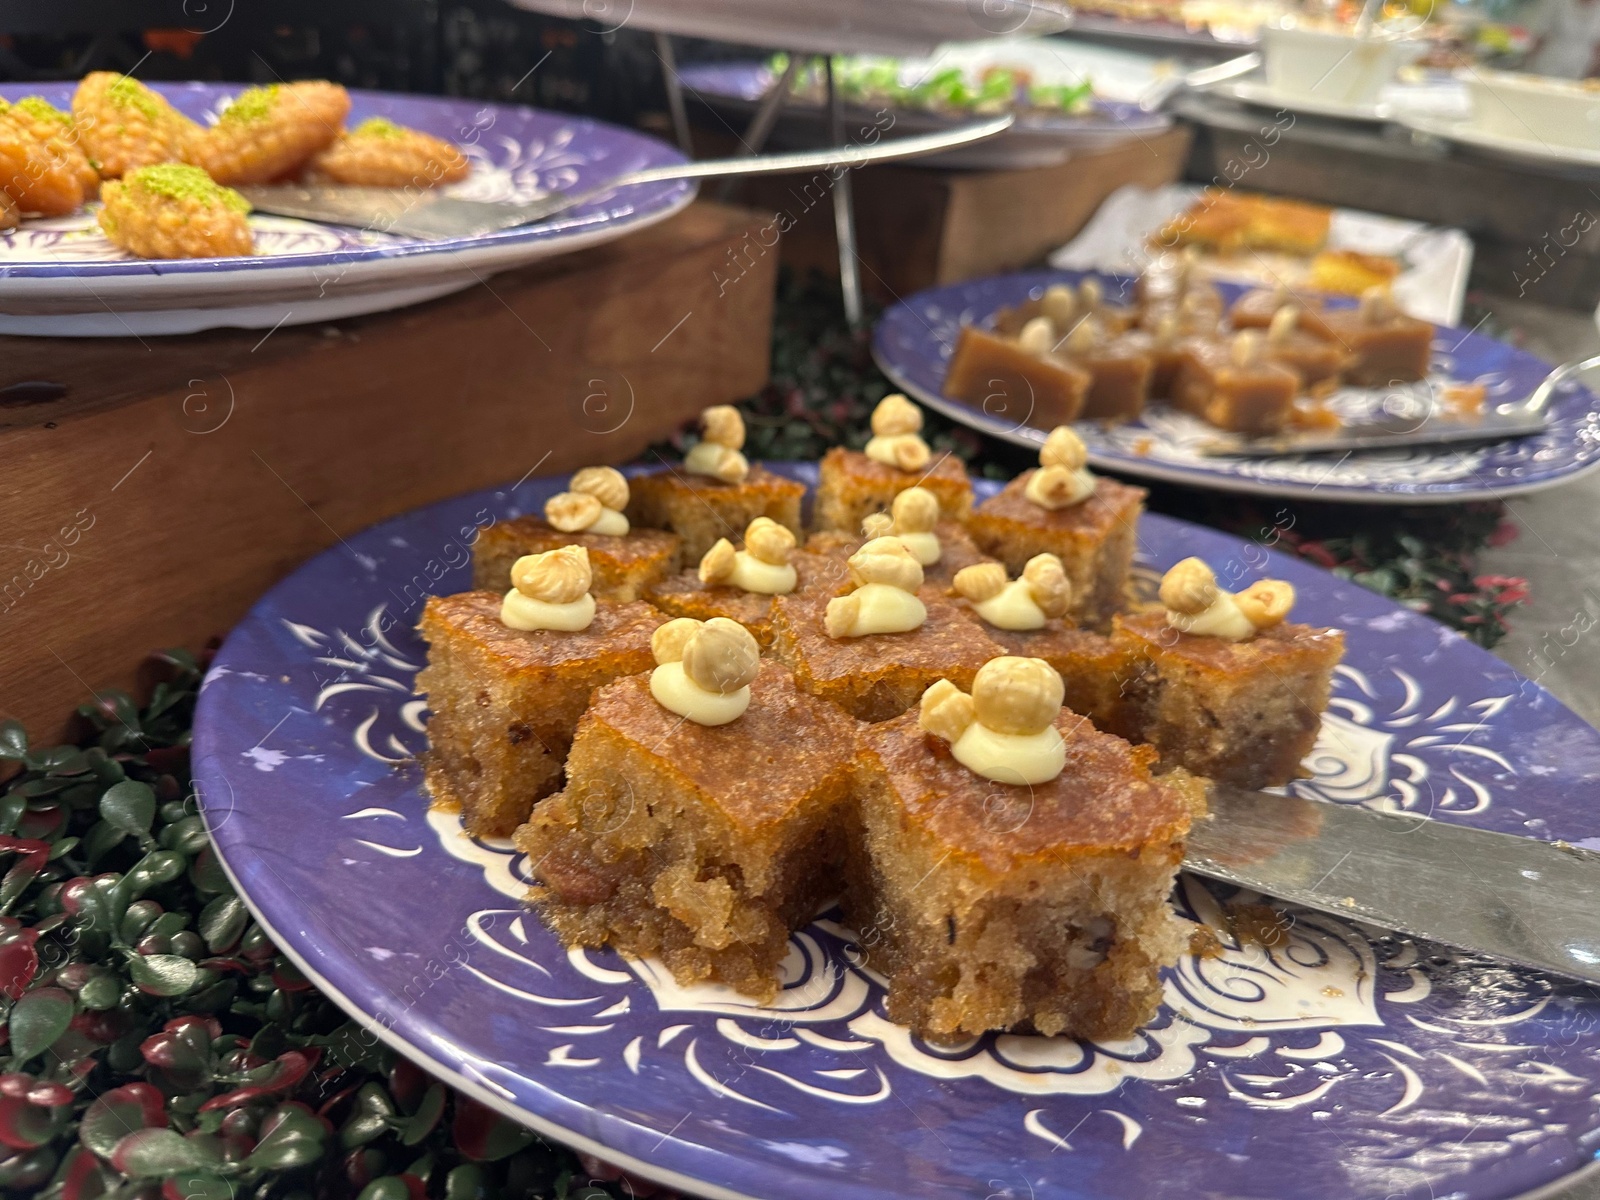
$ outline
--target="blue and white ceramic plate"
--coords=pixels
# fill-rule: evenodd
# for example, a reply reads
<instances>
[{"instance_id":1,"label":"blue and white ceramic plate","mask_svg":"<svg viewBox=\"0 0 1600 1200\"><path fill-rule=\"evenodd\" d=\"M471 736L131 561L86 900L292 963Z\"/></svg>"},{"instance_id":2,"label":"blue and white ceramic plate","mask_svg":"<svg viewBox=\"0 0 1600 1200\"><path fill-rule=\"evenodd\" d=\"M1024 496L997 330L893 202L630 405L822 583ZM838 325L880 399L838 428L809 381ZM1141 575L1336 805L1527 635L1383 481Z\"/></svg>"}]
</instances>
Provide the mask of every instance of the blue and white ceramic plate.
<instances>
[{"instance_id":1,"label":"blue and white ceramic plate","mask_svg":"<svg viewBox=\"0 0 1600 1200\"><path fill-rule=\"evenodd\" d=\"M939 166L961 169L1021 169L1056 165L1078 154L1092 153L1163 132L1173 124L1169 114L1146 112L1131 100L1097 97L1086 114L1023 114L1007 132L975 144L918 160L918 167ZM682 67L678 77L691 96L724 113L742 125L774 82L774 75L763 62L714 62ZM937 131L978 118L974 115L949 115L916 108L895 108L886 112L869 105L844 105L845 130L896 130L896 136ZM773 130L774 145L827 145L825 108L814 99L802 96L787 101ZM927 63L964 62L978 53L1002 63L1029 56L1018 48L1032 45L1005 41L960 51L942 50ZM1046 60L1042 65L1046 74L1056 65L1055 75L1076 83L1082 75ZM1058 81L1040 76L1042 82Z\"/></svg>"},{"instance_id":2,"label":"blue and white ceramic plate","mask_svg":"<svg viewBox=\"0 0 1600 1200\"><path fill-rule=\"evenodd\" d=\"M1203 457L1195 447L1217 433L1214 427L1166 405L1152 405L1138 421L1109 427L1087 422L1078 424L1093 465L1136 476L1215 489L1329 501L1431 503L1497 498L1565 483L1600 464L1600 402L1589 389L1571 382L1556 391L1550 427L1541 435L1489 444L1426 446L1396 450L1277 458ZM972 428L1020 445L1042 445L1046 432L1027 426L1030 413L1002 398L984 407L945 397L942 384L961 326L990 327L998 310L1042 295L1047 285L1083 279L1081 271L1039 271L984 278L922 290L886 311L874 331L873 355L889 379L913 398ZM1525 397L1547 376L1551 365L1495 339L1442 325L1436 331L1431 379L1415 388L1417 399L1427 398L1449 381L1484 384L1489 404ZM1384 392L1346 387L1329 400L1330 406L1349 420L1358 420L1384 402ZM1109 297L1127 295L1131 280L1100 274ZM1230 303L1244 288L1219 282Z\"/></svg>"},{"instance_id":3,"label":"blue and white ceramic plate","mask_svg":"<svg viewBox=\"0 0 1600 1200\"><path fill-rule=\"evenodd\" d=\"M120 336L185 333L218 326L269 328L386 310L464 289L499 271L600 243L668 217L693 200L694 184L681 181L631 186L572 210L547 223L470 238L430 241L260 214L251 216L258 254L244 258L145 261L114 247L98 230L93 208L62 218L26 220L18 229L0 235L0 333L51 336ZM471 176L448 191L479 200L526 201L553 191L587 188L631 170L684 161L676 149L645 135L589 119L509 105L353 90L350 124L378 115L453 141L472 162ZM153 84L185 114L205 122L242 89L240 85ZM0 97L13 100L34 93L68 109L76 83L0 84Z\"/></svg>"},{"instance_id":4,"label":"blue and white ceramic plate","mask_svg":"<svg viewBox=\"0 0 1600 1200\"><path fill-rule=\"evenodd\" d=\"M425 650L413 630L424 595L468 588L470 545L486 525L539 507L565 480L545 479L443 502L374 527L312 560L265 596L229 636L204 685L195 722L194 773L221 859L273 939L325 991L394 1046L487 1104L548 1134L696 1195L770 1200L1189 1199L1197 1195L1305 1200L1506 1200L1583 1169L1600 1147L1600 991L1299 910L1288 943L1269 951L1229 935L1222 906L1242 898L1184 877L1174 897L1184 915L1214 926L1221 955L1186 959L1166 975L1166 1005L1150 1027L1119 1043L993 1035L958 1046L927 1045L884 1017L880 982L844 952L852 935L829 913L793 937L780 999L765 1008L720 987L680 988L656 963L564 949L522 903L528 866L508 845L465 837L455 816L429 811L414 756L426 746L424 702L411 693ZM1200 553L1236 586L1267 572L1297 585L1302 619L1345 628L1349 647L1302 792L1329 802L1404 812L1534 837L1600 846L1600 736L1538 686L1441 625L1291 558L1201 527L1150 515L1140 527L1140 563L1153 571ZM778 468L813 483L815 468Z\"/></svg>"}]
</instances>

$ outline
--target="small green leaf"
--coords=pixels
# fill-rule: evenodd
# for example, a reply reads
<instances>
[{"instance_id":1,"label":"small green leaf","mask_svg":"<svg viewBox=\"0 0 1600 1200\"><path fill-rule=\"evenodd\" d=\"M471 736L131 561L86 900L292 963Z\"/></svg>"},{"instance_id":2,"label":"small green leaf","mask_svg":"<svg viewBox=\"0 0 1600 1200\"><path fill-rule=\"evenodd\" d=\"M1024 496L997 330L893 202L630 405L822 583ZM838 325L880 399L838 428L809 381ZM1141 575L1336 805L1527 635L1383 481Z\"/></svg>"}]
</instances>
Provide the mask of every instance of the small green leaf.
<instances>
[{"instance_id":1,"label":"small green leaf","mask_svg":"<svg viewBox=\"0 0 1600 1200\"><path fill-rule=\"evenodd\" d=\"M28 744L25 730L21 723L15 720L0 721L0 759L11 760L20 760L27 754Z\"/></svg>"},{"instance_id":2,"label":"small green leaf","mask_svg":"<svg viewBox=\"0 0 1600 1200\"><path fill-rule=\"evenodd\" d=\"M443 1113L446 1099L446 1092L442 1085L436 1082L429 1086L418 1107L401 1132L402 1143L407 1146L417 1145L433 1130Z\"/></svg>"},{"instance_id":3,"label":"small green leaf","mask_svg":"<svg viewBox=\"0 0 1600 1200\"><path fill-rule=\"evenodd\" d=\"M323 1156L323 1143L321 1138L308 1136L297 1132L285 1133L280 1130L275 1132L261 1141L243 1163L248 1168L267 1170L285 1170L305 1166L315 1162Z\"/></svg>"},{"instance_id":4,"label":"small green leaf","mask_svg":"<svg viewBox=\"0 0 1600 1200\"><path fill-rule=\"evenodd\" d=\"M170 1176L168 1194L176 1193L186 1200L234 1200L234 1187L229 1181L207 1172L187 1172Z\"/></svg>"},{"instance_id":5,"label":"small green leaf","mask_svg":"<svg viewBox=\"0 0 1600 1200\"><path fill-rule=\"evenodd\" d=\"M99 809L102 818L126 835L147 836L157 811L154 791L146 784L132 780L125 780L108 788L100 800Z\"/></svg>"},{"instance_id":6,"label":"small green leaf","mask_svg":"<svg viewBox=\"0 0 1600 1200\"><path fill-rule=\"evenodd\" d=\"M159 996L175 996L184 994L194 986L200 976L196 964L180 956L167 954L143 956L134 955L129 958L129 974L135 984L148 994Z\"/></svg>"},{"instance_id":7,"label":"small green leaf","mask_svg":"<svg viewBox=\"0 0 1600 1200\"><path fill-rule=\"evenodd\" d=\"M198 925L198 931L205 941L208 950L214 954L219 953L231 946L239 939L249 918L248 911L241 898L236 895L224 895L211 900L202 911Z\"/></svg>"},{"instance_id":8,"label":"small green leaf","mask_svg":"<svg viewBox=\"0 0 1600 1200\"><path fill-rule=\"evenodd\" d=\"M74 1001L70 994L60 988L46 987L27 992L12 1007L8 1024L9 1046L15 1062L20 1064L42 1052L66 1031L74 1015Z\"/></svg>"},{"instance_id":9,"label":"small green leaf","mask_svg":"<svg viewBox=\"0 0 1600 1200\"><path fill-rule=\"evenodd\" d=\"M112 1165L130 1177L163 1177L198 1171L216 1164L217 1158L204 1141L186 1138L170 1128L145 1128L131 1133L119 1140L111 1156Z\"/></svg>"},{"instance_id":10,"label":"small green leaf","mask_svg":"<svg viewBox=\"0 0 1600 1200\"><path fill-rule=\"evenodd\" d=\"M356 1200L409 1200L410 1190L405 1181L398 1176L389 1175L377 1178L368 1183L359 1194Z\"/></svg>"}]
</instances>

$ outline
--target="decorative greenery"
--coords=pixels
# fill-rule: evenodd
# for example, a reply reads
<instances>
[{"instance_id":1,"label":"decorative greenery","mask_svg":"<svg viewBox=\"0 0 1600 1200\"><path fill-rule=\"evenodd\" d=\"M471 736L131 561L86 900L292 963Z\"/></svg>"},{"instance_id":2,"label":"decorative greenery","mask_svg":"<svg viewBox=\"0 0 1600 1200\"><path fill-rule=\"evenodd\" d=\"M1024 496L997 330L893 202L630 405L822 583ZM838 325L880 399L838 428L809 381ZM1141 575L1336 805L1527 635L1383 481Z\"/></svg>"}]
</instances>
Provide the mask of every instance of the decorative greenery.
<instances>
[{"instance_id":1,"label":"decorative greenery","mask_svg":"<svg viewBox=\"0 0 1600 1200\"><path fill-rule=\"evenodd\" d=\"M646 1184L601 1185L620 1173L556 1147L427 1077L344 1016L269 941L223 873L200 817L189 776L190 721L205 661L174 650L154 660L162 677L141 709L128 695L108 691L78 710L83 732L77 742L49 748L33 747L15 721L0 728L0 1056L0 1192L52 1200L310 1200L315 1197L403 1200L517 1197L597 1200L617 1196L664 1196Z\"/></svg>"},{"instance_id":2,"label":"decorative greenery","mask_svg":"<svg viewBox=\"0 0 1600 1200\"><path fill-rule=\"evenodd\" d=\"M1495 502L1411 508L1262 501L1211 491L1163 485L1151 487L1150 509L1202 522L1288 550L1462 631L1480 644L1491 648L1506 634L1506 614L1528 596L1526 580L1478 573L1475 562L1478 551L1516 536L1501 504ZM786 272L781 277L775 324L771 383L743 404L748 428L747 453L753 458L816 459L833 445L862 446L869 435L870 410L891 386L872 361L867 330L851 332L841 317L836 284L815 279L802 283ZM953 449L975 474L1006 480L1037 462L1027 450L989 439L928 412L926 434L936 450Z\"/></svg>"}]
</instances>

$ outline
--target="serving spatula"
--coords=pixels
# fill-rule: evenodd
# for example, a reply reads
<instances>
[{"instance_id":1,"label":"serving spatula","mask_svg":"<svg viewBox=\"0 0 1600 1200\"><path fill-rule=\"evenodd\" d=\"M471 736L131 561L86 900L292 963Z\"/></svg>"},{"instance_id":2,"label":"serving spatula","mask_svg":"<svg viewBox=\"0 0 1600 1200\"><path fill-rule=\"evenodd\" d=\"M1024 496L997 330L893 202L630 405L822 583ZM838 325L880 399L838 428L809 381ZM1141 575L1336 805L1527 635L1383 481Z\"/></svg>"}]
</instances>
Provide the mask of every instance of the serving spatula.
<instances>
[{"instance_id":1,"label":"serving spatula","mask_svg":"<svg viewBox=\"0 0 1600 1200\"><path fill-rule=\"evenodd\" d=\"M1576 374L1600 365L1600 355L1556 366L1529 396L1517 401L1502 402L1472 416L1441 412L1429 397L1398 392L1386 399L1383 412L1327 433L1305 432L1254 438L1238 434L1218 435L1196 444L1196 450L1204 456L1266 457L1502 440L1542 433L1550 424L1549 404L1557 387Z\"/></svg>"},{"instance_id":2,"label":"serving spatula","mask_svg":"<svg viewBox=\"0 0 1600 1200\"><path fill-rule=\"evenodd\" d=\"M1309 908L1600 985L1600 854L1569 845L1474 829L1421 816L1381 813L1359 807L1212 785L1210 819L1198 822L1189 837L1184 869Z\"/></svg>"},{"instance_id":3,"label":"serving spatula","mask_svg":"<svg viewBox=\"0 0 1600 1200\"><path fill-rule=\"evenodd\" d=\"M525 203L491 202L459 198L431 190L317 184L250 186L238 188L257 211L434 240L468 238L545 221L624 187L655 182L847 168L931 154L994 137L1011 127L1015 116L1008 114L930 134L838 146L817 150L688 162L627 172L582 190L558 192Z\"/></svg>"}]
</instances>

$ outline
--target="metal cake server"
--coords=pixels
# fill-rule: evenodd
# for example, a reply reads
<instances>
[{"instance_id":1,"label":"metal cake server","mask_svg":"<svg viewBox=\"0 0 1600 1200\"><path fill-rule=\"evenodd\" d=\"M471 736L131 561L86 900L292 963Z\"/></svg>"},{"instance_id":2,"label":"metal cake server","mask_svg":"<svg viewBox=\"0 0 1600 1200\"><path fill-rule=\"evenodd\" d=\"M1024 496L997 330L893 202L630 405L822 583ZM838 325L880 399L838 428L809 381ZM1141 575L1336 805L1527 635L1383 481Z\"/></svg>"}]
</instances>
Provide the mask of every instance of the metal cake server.
<instances>
[{"instance_id":1,"label":"metal cake server","mask_svg":"<svg viewBox=\"0 0 1600 1200\"><path fill-rule=\"evenodd\" d=\"M1312 432L1253 438L1241 435L1218 436L1199 443L1195 448L1205 456L1263 457L1500 440L1542 433L1550 423L1548 408L1556 388L1576 374L1600 366L1600 355L1556 366L1530 395L1521 400L1502 402L1477 415L1466 417L1436 412L1431 398L1397 393L1392 399L1395 410L1326 434Z\"/></svg>"},{"instance_id":2,"label":"metal cake server","mask_svg":"<svg viewBox=\"0 0 1600 1200\"><path fill-rule=\"evenodd\" d=\"M1310 908L1600 985L1600 854L1561 843L1484 831L1417 816L1378 813L1363 808L1212 785L1211 820L1199 821L1189 836L1184 869Z\"/></svg>"},{"instance_id":3,"label":"metal cake server","mask_svg":"<svg viewBox=\"0 0 1600 1200\"><path fill-rule=\"evenodd\" d=\"M930 154L994 137L1012 126L1014 115L1006 115L929 134L807 151L689 162L627 172L583 190L555 193L526 203L488 202L455 198L435 191L334 185L275 185L238 188L255 209L263 212L430 239L468 238L547 220L622 187L652 182L849 168Z\"/></svg>"}]
</instances>

